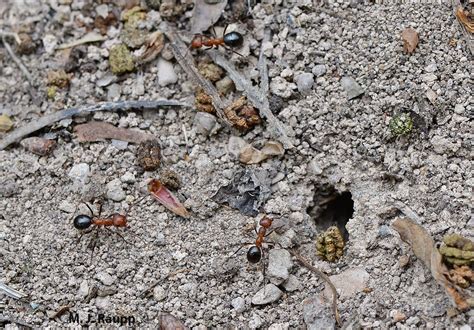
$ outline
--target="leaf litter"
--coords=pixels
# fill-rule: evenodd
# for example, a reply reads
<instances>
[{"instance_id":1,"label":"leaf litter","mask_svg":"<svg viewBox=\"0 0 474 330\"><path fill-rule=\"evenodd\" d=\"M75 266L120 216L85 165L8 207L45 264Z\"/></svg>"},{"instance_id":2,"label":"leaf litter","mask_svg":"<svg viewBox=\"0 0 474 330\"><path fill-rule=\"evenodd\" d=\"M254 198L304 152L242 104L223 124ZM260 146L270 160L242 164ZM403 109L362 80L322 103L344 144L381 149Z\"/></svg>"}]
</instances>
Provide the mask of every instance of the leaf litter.
<instances>
[{"instance_id":1,"label":"leaf litter","mask_svg":"<svg viewBox=\"0 0 474 330\"><path fill-rule=\"evenodd\" d=\"M141 143L145 141L154 139L153 135L137 130L116 127L108 123L104 122L99 122L93 121L85 124L77 125L74 129L80 142L91 142L102 141L105 139L111 139L130 142L131 143Z\"/></svg>"},{"instance_id":2,"label":"leaf litter","mask_svg":"<svg viewBox=\"0 0 474 330\"><path fill-rule=\"evenodd\" d=\"M449 271L442 261L442 256L436 247L433 239L429 233L420 225L408 218L399 218L393 222L392 226L399 234L402 240L410 245L416 257L420 259L430 270L434 278L444 289L455 307L463 312L474 306L474 301L473 297L469 297L465 291L450 280Z\"/></svg>"}]
</instances>

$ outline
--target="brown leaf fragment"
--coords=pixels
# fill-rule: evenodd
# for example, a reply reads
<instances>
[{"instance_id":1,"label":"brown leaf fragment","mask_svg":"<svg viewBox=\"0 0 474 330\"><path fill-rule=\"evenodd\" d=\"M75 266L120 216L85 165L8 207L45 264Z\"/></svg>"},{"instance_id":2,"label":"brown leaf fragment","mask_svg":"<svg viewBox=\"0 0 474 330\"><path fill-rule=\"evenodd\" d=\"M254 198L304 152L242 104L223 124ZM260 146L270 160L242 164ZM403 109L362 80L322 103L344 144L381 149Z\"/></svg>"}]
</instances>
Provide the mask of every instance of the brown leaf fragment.
<instances>
[{"instance_id":1,"label":"brown leaf fragment","mask_svg":"<svg viewBox=\"0 0 474 330\"><path fill-rule=\"evenodd\" d=\"M416 257L420 259L431 271L432 275L439 284L443 287L457 309L464 311L472 307L472 303L471 299L467 297L465 292L449 280L449 273L447 268L442 262L442 256L436 248L433 240L431 236L422 226L407 218L399 218L393 222L392 226L399 234L402 240L411 246Z\"/></svg>"},{"instance_id":2,"label":"brown leaf fragment","mask_svg":"<svg viewBox=\"0 0 474 330\"><path fill-rule=\"evenodd\" d=\"M155 31L148 36L144 46L145 48L144 52L139 57L137 60L141 64L150 62L157 58L157 57L161 52L164 46L164 37L163 33L159 31Z\"/></svg>"},{"instance_id":3,"label":"brown leaf fragment","mask_svg":"<svg viewBox=\"0 0 474 330\"><path fill-rule=\"evenodd\" d=\"M410 54L413 53L418 44L419 40L418 34L414 29L410 28L405 28L402 33L403 46L405 51Z\"/></svg>"},{"instance_id":4,"label":"brown leaf fragment","mask_svg":"<svg viewBox=\"0 0 474 330\"><path fill-rule=\"evenodd\" d=\"M177 318L170 314L164 313L160 315L159 328L159 330L183 330L187 329L181 321Z\"/></svg>"},{"instance_id":5,"label":"brown leaf fragment","mask_svg":"<svg viewBox=\"0 0 474 330\"><path fill-rule=\"evenodd\" d=\"M37 137L29 137L31 138L26 138L22 140L20 144L26 149L31 152L38 155L43 156L50 154L52 150L56 147L56 142L53 140Z\"/></svg>"},{"instance_id":6,"label":"brown leaf fragment","mask_svg":"<svg viewBox=\"0 0 474 330\"><path fill-rule=\"evenodd\" d=\"M148 184L148 190L153 197L169 210L178 215L184 218L189 218L190 214L174 194L171 193L162 183L162 182L156 179L152 179Z\"/></svg>"},{"instance_id":7,"label":"brown leaf fragment","mask_svg":"<svg viewBox=\"0 0 474 330\"><path fill-rule=\"evenodd\" d=\"M143 142L147 140L152 140L153 136L149 134L144 133L140 131L116 127L110 124L103 122L90 122L85 124L77 125L74 129L77 135L80 142L88 142L101 141L105 139L112 139L130 142L131 143L139 143Z\"/></svg>"},{"instance_id":8,"label":"brown leaf fragment","mask_svg":"<svg viewBox=\"0 0 474 330\"><path fill-rule=\"evenodd\" d=\"M268 141L260 151L249 144L244 146L239 153L239 161L245 164L256 164L261 162L265 160L271 156L278 156L284 154L284 149L280 142L273 141Z\"/></svg>"},{"instance_id":9,"label":"brown leaf fragment","mask_svg":"<svg viewBox=\"0 0 474 330\"><path fill-rule=\"evenodd\" d=\"M199 112L204 112L212 114L213 114L217 113L212 103L212 98L201 89L196 92L195 101L196 110Z\"/></svg>"},{"instance_id":10,"label":"brown leaf fragment","mask_svg":"<svg viewBox=\"0 0 474 330\"><path fill-rule=\"evenodd\" d=\"M474 33L474 22L473 18L469 16L469 12L468 11L464 11L463 7L461 5L457 8L456 12L456 16L458 20L465 28L469 33Z\"/></svg>"}]
</instances>

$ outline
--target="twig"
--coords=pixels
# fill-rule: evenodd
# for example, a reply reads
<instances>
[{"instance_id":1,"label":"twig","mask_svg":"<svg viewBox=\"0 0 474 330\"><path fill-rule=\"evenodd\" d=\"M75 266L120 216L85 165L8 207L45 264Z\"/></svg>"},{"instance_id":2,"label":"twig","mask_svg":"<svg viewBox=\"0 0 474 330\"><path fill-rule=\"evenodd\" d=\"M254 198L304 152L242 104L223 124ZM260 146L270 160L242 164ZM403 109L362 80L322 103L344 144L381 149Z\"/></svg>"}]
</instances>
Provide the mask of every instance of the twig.
<instances>
[{"instance_id":1,"label":"twig","mask_svg":"<svg viewBox=\"0 0 474 330\"><path fill-rule=\"evenodd\" d=\"M169 273L162 278L156 281L148 288L143 291L142 292L139 297L142 298L143 298L149 295L154 288L163 281L171 277L180 273L188 272L191 270L184 268Z\"/></svg>"},{"instance_id":2,"label":"twig","mask_svg":"<svg viewBox=\"0 0 474 330\"><path fill-rule=\"evenodd\" d=\"M6 31L0 29L0 35L2 38L5 37L9 37L14 38L17 44L20 44L21 42L21 40L18 34L14 32L10 32Z\"/></svg>"},{"instance_id":3,"label":"twig","mask_svg":"<svg viewBox=\"0 0 474 330\"><path fill-rule=\"evenodd\" d=\"M18 299L23 299L27 297L27 294L25 294L14 289L1 282L0 283L0 290L2 291L8 296L15 299L20 300Z\"/></svg>"},{"instance_id":4,"label":"twig","mask_svg":"<svg viewBox=\"0 0 474 330\"><path fill-rule=\"evenodd\" d=\"M26 125L17 129L11 133L7 135L4 139L0 141L0 150L4 149L11 144L25 136L61 120L71 117L99 111L118 111L141 110L153 110L165 106L182 106L187 107L190 105L174 100L145 100L141 101L127 101L107 102L99 103L95 105L89 105L65 109L42 117L29 123Z\"/></svg>"},{"instance_id":5,"label":"twig","mask_svg":"<svg viewBox=\"0 0 474 330\"><path fill-rule=\"evenodd\" d=\"M26 67L21 60L15 54L12 49L10 45L6 40L5 36L2 36L2 41L5 48L12 59L22 72L27 79L30 86L29 93L32 99L36 102L37 102L38 98L36 96L35 85L32 77L30 73Z\"/></svg>"},{"instance_id":6,"label":"twig","mask_svg":"<svg viewBox=\"0 0 474 330\"><path fill-rule=\"evenodd\" d=\"M297 260L300 263L305 267L316 274L320 277L328 284L331 289L333 296L332 307L335 318L338 325L341 326L341 321L339 313L337 309L337 292L335 287L328 276L324 273L318 269L313 266L308 262L300 255L293 249L288 250Z\"/></svg>"},{"instance_id":7,"label":"twig","mask_svg":"<svg viewBox=\"0 0 474 330\"><path fill-rule=\"evenodd\" d=\"M231 78L238 89L243 91L246 96L253 106L259 109L260 113L268 122L270 134L277 139L282 142L285 148L292 148L293 145L288 136L289 128L283 125L273 114L270 109L268 98L268 77L265 57L261 52L259 60L259 67L263 82L261 90L259 90L253 86L251 82L238 72L234 65L228 61L215 50L209 50L208 53L215 63L225 69L229 77Z\"/></svg>"},{"instance_id":8,"label":"twig","mask_svg":"<svg viewBox=\"0 0 474 330\"><path fill-rule=\"evenodd\" d=\"M227 118L223 110L231 104L228 100L223 100L220 96L216 88L206 79L198 71L191 56L190 57L189 51L186 46L179 37L172 29L168 27L168 31L164 33L170 41L171 49L176 59L183 69L193 81L199 85L212 99L212 103L216 110L218 117L231 127L232 125Z\"/></svg>"}]
</instances>

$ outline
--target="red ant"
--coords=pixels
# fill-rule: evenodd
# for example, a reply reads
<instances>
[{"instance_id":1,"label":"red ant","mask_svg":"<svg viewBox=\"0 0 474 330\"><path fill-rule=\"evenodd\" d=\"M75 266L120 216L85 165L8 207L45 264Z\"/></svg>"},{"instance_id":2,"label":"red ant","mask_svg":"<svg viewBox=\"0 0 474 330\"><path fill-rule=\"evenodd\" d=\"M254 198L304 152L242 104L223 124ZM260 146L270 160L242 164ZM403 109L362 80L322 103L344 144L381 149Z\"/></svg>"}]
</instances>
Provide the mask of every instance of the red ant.
<instances>
[{"instance_id":1,"label":"red ant","mask_svg":"<svg viewBox=\"0 0 474 330\"><path fill-rule=\"evenodd\" d=\"M203 47L208 47L204 50L215 48L221 46L241 56L243 56L232 49L233 48L242 46L243 42L243 37L240 33L235 31L227 33L226 32L228 25L226 25L223 34L221 38L216 38L216 33L213 26L212 29L215 36L211 37L201 34L196 34L193 39L191 43L190 47L195 49Z\"/></svg>"},{"instance_id":2,"label":"red ant","mask_svg":"<svg viewBox=\"0 0 474 330\"><path fill-rule=\"evenodd\" d=\"M273 222L273 219L265 215L259 222L260 228L259 226L258 232L255 227L255 231L257 236L255 244L251 246L247 252L247 260L251 263L255 264L261 261L264 254L263 248L263 244L265 237L269 236L275 229L267 233L267 231L271 226ZM248 243L244 243L237 251L232 254L233 256L242 249ZM263 276L265 279L265 262L263 265Z\"/></svg>"},{"instance_id":3,"label":"red ant","mask_svg":"<svg viewBox=\"0 0 474 330\"><path fill-rule=\"evenodd\" d=\"M124 242L128 243L123 236L119 233L111 230L107 227L127 227L127 216L119 213L114 213L107 217L101 218L102 207L102 203L100 204L99 209L99 215L95 216L90 206L86 203L84 203L87 207L91 213L91 216L81 214L75 217L73 221L73 224L75 228L81 231L85 230L89 228L93 225L95 225L96 233L92 246L91 261L92 259L96 243L99 232L99 228L102 227L111 232L116 234L124 240ZM86 232L82 232L80 237L78 239L78 243L83 235L90 233L95 229L93 229Z\"/></svg>"}]
</instances>

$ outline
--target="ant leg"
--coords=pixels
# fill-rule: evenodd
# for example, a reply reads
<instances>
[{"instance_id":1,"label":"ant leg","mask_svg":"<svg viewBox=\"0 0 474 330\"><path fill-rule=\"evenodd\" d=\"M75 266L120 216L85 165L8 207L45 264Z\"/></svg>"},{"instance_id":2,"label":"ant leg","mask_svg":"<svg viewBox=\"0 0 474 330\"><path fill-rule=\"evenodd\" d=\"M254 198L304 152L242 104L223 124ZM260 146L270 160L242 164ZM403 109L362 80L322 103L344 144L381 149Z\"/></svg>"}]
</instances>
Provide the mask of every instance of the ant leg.
<instances>
[{"instance_id":1,"label":"ant leg","mask_svg":"<svg viewBox=\"0 0 474 330\"><path fill-rule=\"evenodd\" d=\"M244 56L231 48L228 47L224 45L220 45L223 47L227 50L232 52L242 57L244 57Z\"/></svg>"},{"instance_id":2,"label":"ant leg","mask_svg":"<svg viewBox=\"0 0 474 330\"><path fill-rule=\"evenodd\" d=\"M76 244L78 244L84 235L91 233L94 229L92 229L85 231L81 232L79 237L78 238L76 242Z\"/></svg>"},{"instance_id":3,"label":"ant leg","mask_svg":"<svg viewBox=\"0 0 474 330\"><path fill-rule=\"evenodd\" d=\"M211 28L212 29L213 37L216 38L217 38L217 34L213 25Z\"/></svg>"},{"instance_id":4,"label":"ant leg","mask_svg":"<svg viewBox=\"0 0 474 330\"><path fill-rule=\"evenodd\" d=\"M94 217L94 214L90 206L85 202L83 202L87 207L88 208L90 212L92 217Z\"/></svg>"},{"instance_id":5,"label":"ant leg","mask_svg":"<svg viewBox=\"0 0 474 330\"><path fill-rule=\"evenodd\" d=\"M91 254L90 263L92 263L94 253L98 238L99 231L99 227L96 227L96 234L92 242L92 249Z\"/></svg>"},{"instance_id":6,"label":"ant leg","mask_svg":"<svg viewBox=\"0 0 474 330\"><path fill-rule=\"evenodd\" d=\"M133 243L129 242L118 232L111 230L110 228L104 227L106 230L114 234L117 234L125 243L129 244L134 245Z\"/></svg>"},{"instance_id":7,"label":"ant leg","mask_svg":"<svg viewBox=\"0 0 474 330\"><path fill-rule=\"evenodd\" d=\"M223 37L226 33L226 31L229 25L230 24L226 24L225 29L224 27Z\"/></svg>"},{"instance_id":8,"label":"ant leg","mask_svg":"<svg viewBox=\"0 0 474 330\"><path fill-rule=\"evenodd\" d=\"M102 204L102 200L99 205L99 211L98 218L100 218L102 210L103 202Z\"/></svg>"},{"instance_id":9,"label":"ant leg","mask_svg":"<svg viewBox=\"0 0 474 330\"><path fill-rule=\"evenodd\" d=\"M273 229L267 234L263 237L265 237L269 236L271 234L275 231L285 226L283 225L278 227L277 227Z\"/></svg>"}]
</instances>

